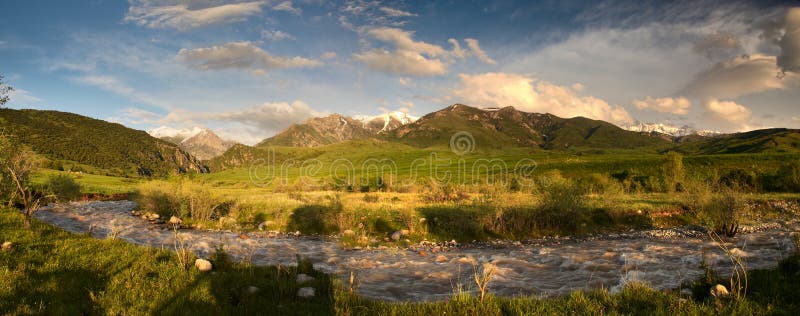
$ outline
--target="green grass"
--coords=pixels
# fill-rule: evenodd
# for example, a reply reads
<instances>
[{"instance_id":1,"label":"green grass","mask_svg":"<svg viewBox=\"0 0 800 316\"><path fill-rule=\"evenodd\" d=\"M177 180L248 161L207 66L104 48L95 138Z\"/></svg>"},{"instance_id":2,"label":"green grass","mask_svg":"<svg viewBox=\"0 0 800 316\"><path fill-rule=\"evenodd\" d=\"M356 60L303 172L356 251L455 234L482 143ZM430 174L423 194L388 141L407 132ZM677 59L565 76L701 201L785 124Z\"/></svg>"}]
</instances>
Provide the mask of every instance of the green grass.
<instances>
[{"instance_id":1,"label":"green grass","mask_svg":"<svg viewBox=\"0 0 800 316\"><path fill-rule=\"evenodd\" d=\"M257 267L242 263L231 263L222 256L214 256L215 273L204 273L181 268L175 255L168 250L136 246L117 240L97 240L85 235L72 234L36 221L31 231L22 229L22 215L13 211L0 209L0 241L13 241L13 250L0 252L0 313L12 315L23 314L151 314L216 315L220 314L343 315L526 315L537 314L616 315L620 314L647 315L703 314L738 315L797 314L800 310L796 297L800 289L800 256L788 257L776 270L750 271L747 299L739 301L726 299L716 302L706 294L709 285L721 280L700 280L693 284L695 295L683 296L676 291L657 291L640 284L631 284L615 295L603 290L574 292L567 296L544 299L526 296L509 298L490 295L482 302L476 297L463 292L454 291L454 295L445 301L420 303L395 303L362 298L347 291L343 285L303 263L300 267ZM317 279L311 283L318 295L312 299L303 299L296 296L298 288L294 281L297 273L308 273ZM256 285L260 290L252 295L245 289Z\"/></svg>"},{"instance_id":2,"label":"green grass","mask_svg":"<svg viewBox=\"0 0 800 316\"><path fill-rule=\"evenodd\" d=\"M39 185L44 184L48 176L58 174L65 174L74 178L76 182L81 185L81 191L85 194L101 194L105 195L122 194L126 194L134 192L137 185L147 180L142 179L117 177L82 173L78 173L45 169L40 169L31 179L34 184Z\"/></svg>"}]
</instances>

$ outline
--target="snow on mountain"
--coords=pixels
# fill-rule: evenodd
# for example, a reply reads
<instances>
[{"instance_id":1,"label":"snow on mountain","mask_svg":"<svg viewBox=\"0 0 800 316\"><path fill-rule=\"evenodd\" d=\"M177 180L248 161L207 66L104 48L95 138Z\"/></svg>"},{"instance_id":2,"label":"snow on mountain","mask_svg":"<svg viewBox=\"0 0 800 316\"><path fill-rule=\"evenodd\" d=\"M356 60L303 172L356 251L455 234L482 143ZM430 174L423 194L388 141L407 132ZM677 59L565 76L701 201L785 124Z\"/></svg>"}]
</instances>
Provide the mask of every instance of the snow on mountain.
<instances>
[{"instance_id":1,"label":"snow on mountain","mask_svg":"<svg viewBox=\"0 0 800 316\"><path fill-rule=\"evenodd\" d=\"M397 111L393 111L374 116L366 116L362 115L353 117L353 118L362 122L365 128L381 133L416 121L418 117L411 116L404 112Z\"/></svg>"},{"instance_id":2,"label":"snow on mountain","mask_svg":"<svg viewBox=\"0 0 800 316\"><path fill-rule=\"evenodd\" d=\"M677 126L661 123L649 123L639 122L636 124L630 125L624 128L631 131L642 132L655 132L672 136L677 137L691 135L710 136L714 136L722 134L721 132L709 130L699 130L687 125L681 126Z\"/></svg>"},{"instance_id":3,"label":"snow on mountain","mask_svg":"<svg viewBox=\"0 0 800 316\"><path fill-rule=\"evenodd\" d=\"M147 133L154 137L159 138L167 138L175 140L178 142L181 142L185 140L193 137L201 133L208 131L206 128L196 126L190 129L177 129L166 126L162 126L147 131Z\"/></svg>"}]
</instances>

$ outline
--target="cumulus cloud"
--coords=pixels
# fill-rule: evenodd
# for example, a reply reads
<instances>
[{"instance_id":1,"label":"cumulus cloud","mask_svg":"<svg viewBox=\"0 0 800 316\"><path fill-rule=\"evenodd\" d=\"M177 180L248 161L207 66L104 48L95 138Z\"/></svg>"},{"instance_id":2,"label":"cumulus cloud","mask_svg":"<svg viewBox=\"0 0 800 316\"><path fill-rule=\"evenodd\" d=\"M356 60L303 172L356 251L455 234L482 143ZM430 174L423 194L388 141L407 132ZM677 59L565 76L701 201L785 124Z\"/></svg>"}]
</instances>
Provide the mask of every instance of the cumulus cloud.
<instances>
[{"instance_id":1,"label":"cumulus cloud","mask_svg":"<svg viewBox=\"0 0 800 316\"><path fill-rule=\"evenodd\" d=\"M772 90L783 89L795 83L796 75L790 74L782 80L777 76L776 57L755 54L739 56L730 60L718 63L709 69L700 73L682 90L680 94L702 99L713 98L732 99L740 96Z\"/></svg>"},{"instance_id":2,"label":"cumulus cloud","mask_svg":"<svg viewBox=\"0 0 800 316\"><path fill-rule=\"evenodd\" d=\"M261 32L261 34L262 39L273 41L290 40L296 39L295 38L295 37L289 34L279 30L265 30Z\"/></svg>"},{"instance_id":3,"label":"cumulus cloud","mask_svg":"<svg viewBox=\"0 0 800 316\"><path fill-rule=\"evenodd\" d=\"M687 99L682 97L674 98L667 97L665 98L653 98L648 96L643 100L634 100L633 105L639 109L647 109L663 113L669 113L683 115L687 114L689 109L691 106L691 102Z\"/></svg>"},{"instance_id":4,"label":"cumulus cloud","mask_svg":"<svg viewBox=\"0 0 800 316\"><path fill-rule=\"evenodd\" d=\"M19 88L15 88L8 94L9 100L8 98L9 105L22 106L29 106L33 104L39 103L43 101L42 99L34 95L30 91L23 89Z\"/></svg>"},{"instance_id":5,"label":"cumulus cloud","mask_svg":"<svg viewBox=\"0 0 800 316\"><path fill-rule=\"evenodd\" d=\"M322 62L297 56L293 57L275 56L263 50L250 42L231 42L223 45L206 48L186 49L181 49L178 54L178 59L182 61L187 67L202 70L233 69L246 69L263 72L269 70L283 68L290 68L313 67L321 66Z\"/></svg>"},{"instance_id":6,"label":"cumulus cloud","mask_svg":"<svg viewBox=\"0 0 800 316\"><path fill-rule=\"evenodd\" d=\"M287 127L292 123L304 120L311 117L321 114L312 109L309 105L302 101L297 100L292 102L272 102L266 103L242 110L207 115L206 118L217 120L244 123L259 128L265 131L276 131Z\"/></svg>"},{"instance_id":7,"label":"cumulus cloud","mask_svg":"<svg viewBox=\"0 0 800 316\"><path fill-rule=\"evenodd\" d=\"M369 49L353 55L355 59L362 62L372 69L384 72L407 76L436 76L446 74L448 70L448 66L454 62L454 58L463 58L468 55L472 55L487 63L495 63L481 48L477 40L471 39L465 40L470 50L463 50L457 40L451 38L448 42L453 46L453 50L448 50L439 45L418 41L413 39L414 32L388 27L372 28L366 32L367 36L381 42L390 44L395 50L390 50L381 48Z\"/></svg>"},{"instance_id":8,"label":"cumulus cloud","mask_svg":"<svg viewBox=\"0 0 800 316\"><path fill-rule=\"evenodd\" d=\"M282 11L289 12L296 15L300 15L302 13L301 9L295 7L291 1L284 1L280 3L272 7L274 8L271 9L278 11Z\"/></svg>"},{"instance_id":9,"label":"cumulus cloud","mask_svg":"<svg viewBox=\"0 0 800 316\"><path fill-rule=\"evenodd\" d=\"M260 13L264 4L264 1L258 1L226 4L202 8L192 8L189 4L183 3L172 5L162 5L154 4L154 1L142 0L140 1L132 1L128 11L125 16L124 21L152 28L172 28L180 30L185 30L213 24L217 24L237 22L241 21L250 16Z\"/></svg>"},{"instance_id":10,"label":"cumulus cloud","mask_svg":"<svg viewBox=\"0 0 800 316\"><path fill-rule=\"evenodd\" d=\"M733 101L723 101L716 99L708 99L705 103L705 107L707 111L707 116L713 121L724 124L725 125L718 125L718 127L736 131L747 130L752 116L752 111L746 107Z\"/></svg>"},{"instance_id":11,"label":"cumulus cloud","mask_svg":"<svg viewBox=\"0 0 800 316\"><path fill-rule=\"evenodd\" d=\"M462 74L458 75L461 81L446 97L450 101L485 107L491 106L498 107L513 106L520 110L531 112L544 112L564 117L584 116L589 118L609 121L620 124L629 123L633 121L629 114L623 107L610 105L604 100L590 96L578 96L573 89L523 75L510 73L486 73L477 75Z\"/></svg>"},{"instance_id":12,"label":"cumulus cloud","mask_svg":"<svg viewBox=\"0 0 800 316\"><path fill-rule=\"evenodd\" d=\"M785 72L800 72L800 8L797 7L789 9L784 20L784 33L779 42L778 43L781 49L781 53L777 59L777 65Z\"/></svg>"},{"instance_id":13,"label":"cumulus cloud","mask_svg":"<svg viewBox=\"0 0 800 316\"><path fill-rule=\"evenodd\" d=\"M337 55L335 52L331 51L324 52L321 56L322 59L332 59L337 57Z\"/></svg>"}]
</instances>

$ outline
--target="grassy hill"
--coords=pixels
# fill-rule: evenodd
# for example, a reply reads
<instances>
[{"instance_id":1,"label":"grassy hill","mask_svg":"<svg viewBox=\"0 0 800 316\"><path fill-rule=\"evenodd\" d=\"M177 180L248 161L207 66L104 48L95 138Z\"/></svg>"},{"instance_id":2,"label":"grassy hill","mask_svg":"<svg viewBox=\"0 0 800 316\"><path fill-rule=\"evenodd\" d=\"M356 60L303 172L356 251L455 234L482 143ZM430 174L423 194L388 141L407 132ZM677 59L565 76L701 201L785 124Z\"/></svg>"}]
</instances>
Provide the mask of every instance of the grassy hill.
<instances>
[{"instance_id":1,"label":"grassy hill","mask_svg":"<svg viewBox=\"0 0 800 316\"><path fill-rule=\"evenodd\" d=\"M0 109L0 130L13 139L29 147L38 154L51 161L51 167L61 170L63 165L86 165L101 169L107 174L133 176L167 175L172 173L195 172L205 172L209 170L192 156L171 143L152 137L145 132L131 129L121 125L70 113L54 111L26 110Z\"/></svg>"},{"instance_id":2,"label":"grassy hill","mask_svg":"<svg viewBox=\"0 0 800 316\"><path fill-rule=\"evenodd\" d=\"M724 135L686 143L675 148L678 150L686 153L697 154L722 154L745 153L769 153L800 152L800 130L794 129L776 128L770 129L758 130L740 133Z\"/></svg>"}]
</instances>

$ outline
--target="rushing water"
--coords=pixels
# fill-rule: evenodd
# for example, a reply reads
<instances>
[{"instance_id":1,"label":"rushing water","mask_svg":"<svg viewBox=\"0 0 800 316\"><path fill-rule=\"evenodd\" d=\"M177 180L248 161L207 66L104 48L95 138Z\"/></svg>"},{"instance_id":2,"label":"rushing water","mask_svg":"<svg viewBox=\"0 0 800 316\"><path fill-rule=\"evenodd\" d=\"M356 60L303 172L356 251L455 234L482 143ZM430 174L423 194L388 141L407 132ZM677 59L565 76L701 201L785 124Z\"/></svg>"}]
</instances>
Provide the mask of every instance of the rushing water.
<instances>
[{"instance_id":1,"label":"rushing water","mask_svg":"<svg viewBox=\"0 0 800 316\"><path fill-rule=\"evenodd\" d=\"M357 270L360 294L369 297L390 300L431 300L447 298L460 284L467 290L473 286L471 277L475 267L488 262L496 266L496 273L489 287L492 293L509 296L522 294L553 295L564 294L573 290L605 287L613 291L629 280L643 281L656 288L676 288L686 281L695 279L702 274L700 267L704 253L708 264L724 274L731 269L729 260L717 244L707 238L638 238L604 239L574 242L549 242L519 245L495 249L472 247L458 248L441 254L446 258L437 258L439 254L425 256L409 250L344 250L334 242L304 238L271 238L250 233L245 240L238 233L197 230L181 230L180 235L188 247L201 257L209 256L220 244L236 260L248 260L257 265L294 265L298 254L314 263L317 269L344 277ZM131 215L137 204L129 201L101 202L75 203L65 206L47 206L36 213L36 218L75 233L91 232L95 238L105 238L116 231L117 238L136 244L173 249L174 232ZM797 231L797 226L787 230L776 230L743 234L725 244L744 258L748 269L772 268L783 258L793 253L795 248L789 231Z\"/></svg>"}]
</instances>

